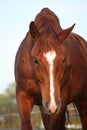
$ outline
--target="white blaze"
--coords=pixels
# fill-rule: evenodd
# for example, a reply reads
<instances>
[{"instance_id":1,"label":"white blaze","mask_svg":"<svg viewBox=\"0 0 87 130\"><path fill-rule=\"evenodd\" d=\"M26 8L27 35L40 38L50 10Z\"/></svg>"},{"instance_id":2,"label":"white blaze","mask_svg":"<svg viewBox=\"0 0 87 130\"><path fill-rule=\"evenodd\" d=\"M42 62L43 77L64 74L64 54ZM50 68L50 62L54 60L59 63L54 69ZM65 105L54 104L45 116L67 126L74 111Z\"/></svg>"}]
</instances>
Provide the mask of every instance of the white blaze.
<instances>
[{"instance_id":1,"label":"white blaze","mask_svg":"<svg viewBox=\"0 0 87 130\"><path fill-rule=\"evenodd\" d=\"M43 54L43 55L46 59L49 65L50 77L50 102L49 109L50 109L52 113L54 113L57 107L55 102L54 93L54 84L53 71L53 66L54 60L56 56L56 52L53 50L51 51L50 51L46 53Z\"/></svg>"}]
</instances>

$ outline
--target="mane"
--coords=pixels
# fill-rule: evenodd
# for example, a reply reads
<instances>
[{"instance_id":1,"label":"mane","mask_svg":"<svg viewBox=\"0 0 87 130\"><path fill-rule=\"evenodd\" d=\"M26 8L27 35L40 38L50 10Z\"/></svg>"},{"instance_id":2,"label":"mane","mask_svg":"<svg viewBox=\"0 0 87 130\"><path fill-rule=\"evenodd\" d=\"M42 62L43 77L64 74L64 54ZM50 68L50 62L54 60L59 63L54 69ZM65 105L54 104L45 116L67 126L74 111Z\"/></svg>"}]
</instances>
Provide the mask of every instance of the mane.
<instances>
[{"instance_id":1,"label":"mane","mask_svg":"<svg viewBox=\"0 0 87 130\"><path fill-rule=\"evenodd\" d=\"M44 27L43 30L39 39L39 43L38 41L37 44L35 44L32 50L34 50L31 52L33 52L35 56L39 56L43 54L44 53L48 52L49 51L55 50L57 53L58 54L60 55L64 53L62 52L63 50L61 44L58 44L58 42L57 35L56 35L54 30L50 27L48 23L45 25L45 29Z\"/></svg>"},{"instance_id":2,"label":"mane","mask_svg":"<svg viewBox=\"0 0 87 130\"><path fill-rule=\"evenodd\" d=\"M53 31L54 29L56 34L62 30L61 26L60 25L59 19L57 17L52 11L47 8L43 8L45 9L42 9L40 13L36 16L35 21L34 21L37 26L39 30L44 26L45 26L45 25L50 23L50 24L53 29Z\"/></svg>"},{"instance_id":3,"label":"mane","mask_svg":"<svg viewBox=\"0 0 87 130\"><path fill-rule=\"evenodd\" d=\"M35 55L40 55L40 54L42 55L44 50L44 52L46 52L50 51L55 50L60 53L58 54L61 54L62 49L59 49L59 52L58 49L59 48L61 48L61 45L56 44L58 39L57 40L57 35L55 34L58 34L62 29L60 25L59 20L55 14L50 10L47 8L42 9L41 11L36 17L34 22L38 29L41 35L40 36L38 44L34 45L32 50L32 54L34 52Z\"/></svg>"}]
</instances>

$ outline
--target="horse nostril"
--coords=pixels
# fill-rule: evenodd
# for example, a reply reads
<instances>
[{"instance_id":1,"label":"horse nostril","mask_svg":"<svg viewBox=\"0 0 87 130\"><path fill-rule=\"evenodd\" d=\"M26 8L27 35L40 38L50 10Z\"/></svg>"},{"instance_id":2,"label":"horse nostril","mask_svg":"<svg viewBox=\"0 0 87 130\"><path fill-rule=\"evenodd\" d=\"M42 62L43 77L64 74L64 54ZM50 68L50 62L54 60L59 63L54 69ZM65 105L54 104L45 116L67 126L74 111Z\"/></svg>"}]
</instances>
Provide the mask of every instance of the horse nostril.
<instances>
[{"instance_id":1,"label":"horse nostril","mask_svg":"<svg viewBox=\"0 0 87 130\"><path fill-rule=\"evenodd\" d=\"M46 103L46 107L48 110L49 106L49 103L47 101Z\"/></svg>"},{"instance_id":2,"label":"horse nostril","mask_svg":"<svg viewBox=\"0 0 87 130\"><path fill-rule=\"evenodd\" d=\"M62 103L61 105L61 101L62 100L58 101L57 105L58 113L60 111L61 107Z\"/></svg>"}]
</instances>

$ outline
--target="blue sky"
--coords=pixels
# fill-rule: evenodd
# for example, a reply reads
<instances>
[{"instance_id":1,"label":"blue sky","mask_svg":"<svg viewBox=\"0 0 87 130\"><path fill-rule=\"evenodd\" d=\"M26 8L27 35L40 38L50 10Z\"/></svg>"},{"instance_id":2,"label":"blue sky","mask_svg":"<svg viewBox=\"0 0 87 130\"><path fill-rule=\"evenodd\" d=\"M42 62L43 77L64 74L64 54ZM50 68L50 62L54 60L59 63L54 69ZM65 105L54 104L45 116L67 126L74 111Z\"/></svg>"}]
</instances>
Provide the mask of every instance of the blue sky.
<instances>
[{"instance_id":1,"label":"blue sky","mask_svg":"<svg viewBox=\"0 0 87 130\"><path fill-rule=\"evenodd\" d=\"M37 14L42 8L47 7L49 8L56 13L57 16L59 17L62 28L66 28L70 26L74 23L76 23L76 25L73 31L73 32L77 33L83 37L87 40L87 0L45 0L21 0L1 0L0 3L0 93L3 93L10 82L14 82L14 65L15 55L19 46L21 42L25 36L29 28L29 23L34 19Z\"/></svg>"}]
</instances>

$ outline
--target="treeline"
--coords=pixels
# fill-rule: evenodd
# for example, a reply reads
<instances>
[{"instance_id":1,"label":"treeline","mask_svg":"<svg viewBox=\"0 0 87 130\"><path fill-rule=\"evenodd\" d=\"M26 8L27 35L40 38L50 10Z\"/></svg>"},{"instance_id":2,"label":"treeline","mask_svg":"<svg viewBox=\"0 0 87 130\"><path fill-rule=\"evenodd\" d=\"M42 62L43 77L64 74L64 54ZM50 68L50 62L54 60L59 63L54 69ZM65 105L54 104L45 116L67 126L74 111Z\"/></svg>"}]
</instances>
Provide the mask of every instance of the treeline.
<instances>
[{"instance_id":1,"label":"treeline","mask_svg":"<svg viewBox=\"0 0 87 130\"><path fill-rule=\"evenodd\" d=\"M0 128L13 128L20 127L19 119L17 106L16 99L15 87L16 89L15 84L16 83L10 83L7 88L5 92L3 93L5 94L0 94Z\"/></svg>"},{"instance_id":2,"label":"treeline","mask_svg":"<svg viewBox=\"0 0 87 130\"><path fill-rule=\"evenodd\" d=\"M17 108L16 99L15 87L16 89L15 84L16 83L10 83L7 88L5 92L3 93L5 94L0 94L0 116L2 114L6 114L17 113L18 112Z\"/></svg>"},{"instance_id":3,"label":"treeline","mask_svg":"<svg viewBox=\"0 0 87 130\"><path fill-rule=\"evenodd\" d=\"M9 83L5 92L3 93L5 94L0 94L0 128L20 128L20 121L18 111L16 99L16 93L15 88L16 90L16 84L12 82L13 83ZM33 128L38 128L38 130L41 124L41 116L39 112L37 111L39 111L38 107L34 107L33 112L34 110L34 112L31 117L32 123Z\"/></svg>"}]
</instances>

